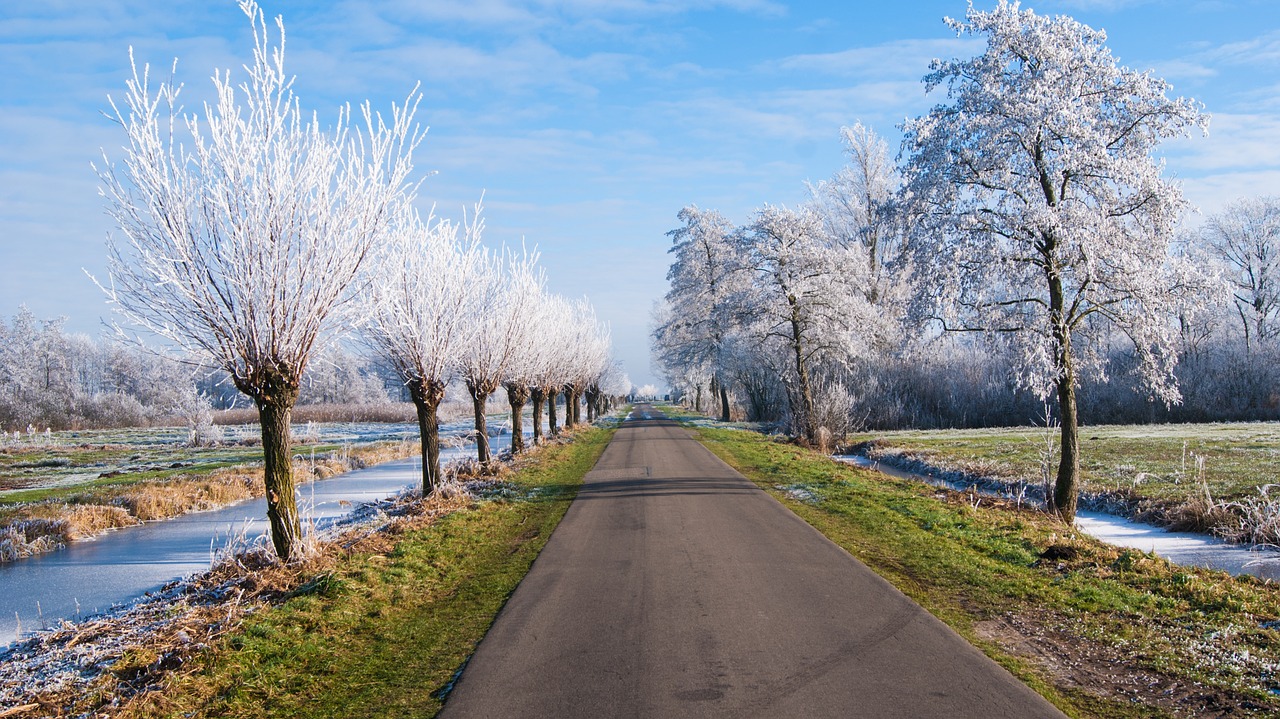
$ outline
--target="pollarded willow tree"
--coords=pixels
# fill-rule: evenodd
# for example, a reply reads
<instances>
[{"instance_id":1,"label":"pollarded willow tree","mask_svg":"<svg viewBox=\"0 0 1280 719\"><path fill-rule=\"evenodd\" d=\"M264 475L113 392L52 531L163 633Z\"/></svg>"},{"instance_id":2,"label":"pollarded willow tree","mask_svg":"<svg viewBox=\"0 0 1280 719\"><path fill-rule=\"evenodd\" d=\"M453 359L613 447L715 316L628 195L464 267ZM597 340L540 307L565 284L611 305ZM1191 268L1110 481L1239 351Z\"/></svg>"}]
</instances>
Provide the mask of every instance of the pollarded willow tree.
<instances>
[{"instance_id":1,"label":"pollarded willow tree","mask_svg":"<svg viewBox=\"0 0 1280 719\"><path fill-rule=\"evenodd\" d=\"M290 416L308 360L326 340L327 331L342 323L352 295L362 286L361 273L397 207L408 201L412 151L422 138L413 123L416 98L395 109L390 125L364 105L363 124L352 129L350 107L341 111L336 125L328 131L302 113L284 69L284 27L277 17L279 42L273 46L263 14L254 2L242 2L253 29L254 51L246 82L234 86L229 72L213 75L217 101L200 115L186 114L178 102L180 86L167 82L152 90L148 68L134 70L122 107L113 102L113 116L127 133L122 166L107 162L98 170L108 211L124 233L125 242L108 241L109 282L104 290L126 322L153 333L225 370L239 389L254 400L260 413L271 537L278 556L292 559L302 545L290 451Z\"/></svg>"},{"instance_id":2,"label":"pollarded willow tree","mask_svg":"<svg viewBox=\"0 0 1280 719\"><path fill-rule=\"evenodd\" d=\"M990 13L970 9L965 22L947 20L958 33L987 37L986 51L968 60L935 61L925 83L929 89L946 85L950 102L904 125L905 185L923 220L915 246L923 296L947 329L979 330L1008 340L1019 355L1020 383L1047 396L1056 392L1061 433L1061 458L1049 506L1067 522L1076 512L1079 465L1076 389L1083 372L1102 372L1103 329L1119 329L1132 340L1138 356L1139 378L1155 396L1172 403L1180 397L1171 373L1176 359L1173 328L1166 312L1199 281L1187 265L1170 257L1169 246L1185 204L1178 187L1165 179L1151 154L1161 141L1207 126L1207 119L1193 100L1167 98L1168 84L1155 77L1119 66L1105 45L1105 35L1065 17L1041 17L1003 0Z\"/></svg>"},{"instance_id":3,"label":"pollarded willow tree","mask_svg":"<svg viewBox=\"0 0 1280 719\"><path fill-rule=\"evenodd\" d=\"M498 388L507 374L507 367L518 354L526 352L534 337L534 327L525 321L526 306L540 298L543 279L537 267L537 254L508 252L505 257L494 256L488 264L486 273L473 283L467 314L476 325L472 340L458 355L461 377L473 401L474 425L477 436L477 459L482 466L488 466L491 459L486 413L488 399Z\"/></svg>"},{"instance_id":4,"label":"pollarded willow tree","mask_svg":"<svg viewBox=\"0 0 1280 719\"><path fill-rule=\"evenodd\" d=\"M568 338L573 326L573 305L566 299L557 295L547 295L539 304L540 321L536 333L536 352L541 356L530 387L532 403L535 445L543 441L541 430L543 406L548 411L548 432L552 437L559 433L556 409L556 400L567 379L568 367L576 351Z\"/></svg>"},{"instance_id":5,"label":"pollarded willow tree","mask_svg":"<svg viewBox=\"0 0 1280 719\"><path fill-rule=\"evenodd\" d=\"M570 428L582 423L581 404L586 392L608 365L610 361L610 331L608 325L598 320L594 308L586 298L569 301L570 320L564 331L563 339L572 350L562 368L563 376L562 390L565 397L565 427Z\"/></svg>"},{"instance_id":6,"label":"pollarded willow tree","mask_svg":"<svg viewBox=\"0 0 1280 719\"><path fill-rule=\"evenodd\" d=\"M517 324L516 331L503 373L501 384L505 388L511 412L511 453L515 455L525 451L523 431L523 409L530 399L542 364L550 359L547 350L538 340L546 319L544 312L545 274L536 264L536 254L511 257L506 291L509 303L514 313L509 320Z\"/></svg>"},{"instance_id":7,"label":"pollarded willow tree","mask_svg":"<svg viewBox=\"0 0 1280 719\"><path fill-rule=\"evenodd\" d=\"M365 322L361 331L368 344L395 369L415 404L420 433L424 496L434 490L441 480L438 409L447 388L457 375L457 354L472 345L479 322L467 312L474 306L470 294L486 280L490 265L487 252L480 244L480 210L477 206L473 221L466 223L460 239L458 225L429 218L424 222L409 208L387 237L387 246L377 270L378 277L362 299Z\"/></svg>"}]
</instances>

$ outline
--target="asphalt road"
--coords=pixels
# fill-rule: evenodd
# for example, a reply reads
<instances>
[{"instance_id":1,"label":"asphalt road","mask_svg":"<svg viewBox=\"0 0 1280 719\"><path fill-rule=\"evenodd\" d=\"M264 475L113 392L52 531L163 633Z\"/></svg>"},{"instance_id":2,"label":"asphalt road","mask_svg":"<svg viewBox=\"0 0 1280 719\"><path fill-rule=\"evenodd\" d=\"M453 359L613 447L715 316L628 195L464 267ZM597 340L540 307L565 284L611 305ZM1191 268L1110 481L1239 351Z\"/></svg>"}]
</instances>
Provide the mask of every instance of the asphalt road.
<instances>
[{"instance_id":1,"label":"asphalt road","mask_svg":"<svg viewBox=\"0 0 1280 719\"><path fill-rule=\"evenodd\" d=\"M688 433L650 407L640 405L612 440L558 528L479 646L439 715L448 718L763 717L932 717L997 719L1063 716L1048 703L866 567L698 444Z\"/></svg>"}]
</instances>

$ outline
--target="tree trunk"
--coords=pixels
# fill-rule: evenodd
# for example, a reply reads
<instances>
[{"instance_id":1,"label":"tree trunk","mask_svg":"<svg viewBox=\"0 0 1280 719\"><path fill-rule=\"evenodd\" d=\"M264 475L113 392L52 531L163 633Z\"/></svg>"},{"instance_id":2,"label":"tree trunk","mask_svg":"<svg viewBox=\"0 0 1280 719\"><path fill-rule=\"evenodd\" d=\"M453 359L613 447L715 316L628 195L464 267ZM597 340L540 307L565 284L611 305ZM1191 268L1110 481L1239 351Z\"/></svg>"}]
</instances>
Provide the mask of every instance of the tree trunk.
<instances>
[{"instance_id":1,"label":"tree trunk","mask_svg":"<svg viewBox=\"0 0 1280 719\"><path fill-rule=\"evenodd\" d=\"M1078 418L1074 383L1074 376L1061 378L1058 383L1061 441L1061 456L1054 491L1052 510L1064 521L1070 523L1074 521L1077 509L1077 488L1080 469Z\"/></svg>"},{"instance_id":2,"label":"tree trunk","mask_svg":"<svg viewBox=\"0 0 1280 719\"><path fill-rule=\"evenodd\" d=\"M441 479L439 458L440 452L438 425L438 407L445 394L445 386L437 382L424 382L419 379L407 382L411 398L415 405L420 433L423 480L422 494L425 498L439 486Z\"/></svg>"},{"instance_id":3,"label":"tree trunk","mask_svg":"<svg viewBox=\"0 0 1280 719\"><path fill-rule=\"evenodd\" d=\"M295 480L293 475L290 447L291 410L296 390L292 394L265 392L255 399L259 411L264 459L264 475L267 503L267 510L273 546L278 556L285 561L293 560L301 550L302 530L296 502Z\"/></svg>"},{"instance_id":4,"label":"tree trunk","mask_svg":"<svg viewBox=\"0 0 1280 719\"><path fill-rule=\"evenodd\" d=\"M511 450L513 455L523 452L525 448L523 439L522 418L523 407L529 399L530 391L526 385L521 384L507 383L506 388L512 415L512 427Z\"/></svg>"},{"instance_id":5,"label":"tree trunk","mask_svg":"<svg viewBox=\"0 0 1280 719\"><path fill-rule=\"evenodd\" d=\"M582 395L581 390L575 387L573 394L573 404L572 408L573 424L576 426L582 424L581 409L581 401Z\"/></svg>"},{"instance_id":6,"label":"tree trunk","mask_svg":"<svg viewBox=\"0 0 1280 719\"><path fill-rule=\"evenodd\" d=\"M1054 512L1065 522L1073 523L1077 508L1077 489L1080 471L1078 418L1076 403L1075 371L1071 343L1071 328L1065 313L1065 297L1060 276L1050 258L1046 264L1055 354L1054 361L1057 374L1056 386L1059 405L1061 438L1060 459L1050 510Z\"/></svg>"},{"instance_id":7,"label":"tree trunk","mask_svg":"<svg viewBox=\"0 0 1280 719\"><path fill-rule=\"evenodd\" d=\"M572 385L565 385L562 390L565 401L564 408L564 418L563 427L570 430L576 422L575 412L576 400L576 396Z\"/></svg>"},{"instance_id":8,"label":"tree trunk","mask_svg":"<svg viewBox=\"0 0 1280 719\"><path fill-rule=\"evenodd\" d=\"M596 399L596 394L589 389L585 394L586 399L587 421L588 425L596 420L596 407L595 403Z\"/></svg>"},{"instance_id":9,"label":"tree trunk","mask_svg":"<svg viewBox=\"0 0 1280 719\"><path fill-rule=\"evenodd\" d=\"M551 436L556 436L560 433L557 424L557 410L556 406L557 398L557 391L553 389L545 391L548 414L549 432Z\"/></svg>"},{"instance_id":10,"label":"tree trunk","mask_svg":"<svg viewBox=\"0 0 1280 719\"><path fill-rule=\"evenodd\" d=\"M541 445L544 440L542 430L542 425L543 405L545 394L542 388L538 387L533 387L530 391L532 403L533 441L534 446Z\"/></svg>"},{"instance_id":11,"label":"tree trunk","mask_svg":"<svg viewBox=\"0 0 1280 719\"><path fill-rule=\"evenodd\" d=\"M477 435L477 459L482 467L487 468L491 460L489 441L487 430L487 421L485 413L487 400L489 392L484 391L484 388L471 383L467 383L468 389L473 399L474 419L474 424Z\"/></svg>"},{"instance_id":12,"label":"tree trunk","mask_svg":"<svg viewBox=\"0 0 1280 719\"><path fill-rule=\"evenodd\" d=\"M722 380L719 384L719 390L721 405L721 422L730 422L730 408L727 393L727 389L725 384Z\"/></svg>"},{"instance_id":13,"label":"tree trunk","mask_svg":"<svg viewBox=\"0 0 1280 719\"><path fill-rule=\"evenodd\" d=\"M815 422L813 395L807 365L804 360L803 349L803 338L798 307L792 302L792 315L791 319L792 335L792 343L801 399L802 423L804 439L811 444L817 441L818 429Z\"/></svg>"}]
</instances>

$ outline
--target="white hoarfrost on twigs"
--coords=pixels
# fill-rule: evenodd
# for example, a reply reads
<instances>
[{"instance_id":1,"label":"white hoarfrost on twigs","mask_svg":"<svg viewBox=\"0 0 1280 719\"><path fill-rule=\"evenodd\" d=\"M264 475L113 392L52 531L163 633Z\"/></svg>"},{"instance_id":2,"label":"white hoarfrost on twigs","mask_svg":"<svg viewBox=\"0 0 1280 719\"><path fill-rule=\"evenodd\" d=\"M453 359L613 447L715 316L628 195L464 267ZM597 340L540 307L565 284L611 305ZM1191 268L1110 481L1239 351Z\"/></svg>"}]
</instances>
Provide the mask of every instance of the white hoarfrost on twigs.
<instances>
[{"instance_id":1,"label":"white hoarfrost on twigs","mask_svg":"<svg viewBox=\"0 0 1280 719\"><path fill-rule=\"evenodd\" d=\"M328 330L349 319L350 299L367 284L361 272L397 208L410 199L411 153L424 136L413 123L419 95L394 108L389 124L366 103L360 109L363 123L352 127L350 106L341 108L337 123L328 129L302 111L284 67L284 27L277 17L279 44L273 47L261 10L251 1L240 5L253 22L255 47L248 81L236 86L229 72L212 75L217 100L200 114L186 114L178 99L183 86L166 81L152 88L150 67L135 66L122 106L112 100L112 116L127 133L122 166L105 158L98 170L108 211L125 236L109 241L107 297L126 321L227 369L238 385L254 383L261 368L285 362L301 370Z\"/></svg>"}]
</instances>

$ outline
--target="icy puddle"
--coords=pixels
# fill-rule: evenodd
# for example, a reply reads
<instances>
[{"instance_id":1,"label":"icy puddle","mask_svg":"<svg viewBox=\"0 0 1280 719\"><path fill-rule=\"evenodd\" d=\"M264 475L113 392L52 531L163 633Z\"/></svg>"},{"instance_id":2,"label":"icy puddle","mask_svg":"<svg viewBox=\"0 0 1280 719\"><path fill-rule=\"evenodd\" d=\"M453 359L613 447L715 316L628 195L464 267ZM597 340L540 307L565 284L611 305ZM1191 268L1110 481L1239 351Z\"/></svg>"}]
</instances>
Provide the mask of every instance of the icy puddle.
<instances>
[{"instance_id":1,"label":"icy puddle","mask_svg":"<svg viewBox=\"0 0 1280 719\"><path fill-rule=\"evenodd\" d=\"M1249 574L1265 579L1280 581L1280 552L1270 549L1254 549L1244 545L1232 544L1205 534L1171 531L1158 526L1100 512L1079 511L1075 524L1078 529L1100 540L1114 545L1154 553L1176 564L1222 570L1234 575ZM897 478L923 482L959 491L970 491L967 486L881 464L867 457L855 455L834 456L839 461L880 472ZM978 493L995 494L978 488Z\"/></svg>"}]
</instances>

